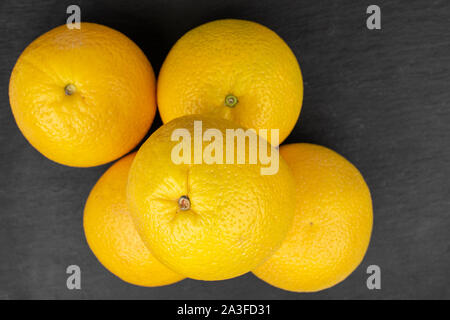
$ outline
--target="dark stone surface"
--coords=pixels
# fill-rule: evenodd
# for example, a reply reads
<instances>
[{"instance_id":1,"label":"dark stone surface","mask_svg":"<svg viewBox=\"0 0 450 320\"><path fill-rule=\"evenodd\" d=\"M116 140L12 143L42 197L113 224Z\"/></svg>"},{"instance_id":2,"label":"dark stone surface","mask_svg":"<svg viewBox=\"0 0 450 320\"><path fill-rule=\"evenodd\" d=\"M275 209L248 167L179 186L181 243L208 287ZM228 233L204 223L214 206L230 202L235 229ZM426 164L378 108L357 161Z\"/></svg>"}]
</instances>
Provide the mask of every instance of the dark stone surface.
<instances>
[{"instance_id":1,"label":"dark stone surface","mask_svg":"<svg viewBox=\"0 0 450 320\"><path fill-rule=\"evenodd\" d=\"M47 0L33 1L1 0L0 5L0 171L0 299L66 298L209 299L230 299L337 299L450 298L450 207L449 202L450 142L450 5L448 1L279 1L131 1L67 1ZM305 83L305 98L302 112L296 127L286 142L310 142L325 145L346 156L361 170L372 192L374 207L374 229L370 247L362 264L347 280L328 290L313 294L296 294L273 288L249 274L236 279L218 282L184 281L171 286L158 288L141 288L124 283L102 267L88 248L82 228L82 210L90 189L109 165L86 169L65 167L49 161L32 148L17 128L10 110L7 89L11 70L21 51L35 38L66 20L66 6L79 3L82 10L82 20L105 24L126 34L141 47L157 71L173 43L189 29L211 20L230 17L254 20L271 28L286 40L300 61ZM376 3L382 8L382 30L370 31L365 27L366 7ZM78 264L82 271L82 290L69 291L66 287L66 266ZM371 291L366 288L366 267L372 264L380 265L382 272L382 289ZM158 117L152 131L161 124Z\"/></svg>"}]
</instances>

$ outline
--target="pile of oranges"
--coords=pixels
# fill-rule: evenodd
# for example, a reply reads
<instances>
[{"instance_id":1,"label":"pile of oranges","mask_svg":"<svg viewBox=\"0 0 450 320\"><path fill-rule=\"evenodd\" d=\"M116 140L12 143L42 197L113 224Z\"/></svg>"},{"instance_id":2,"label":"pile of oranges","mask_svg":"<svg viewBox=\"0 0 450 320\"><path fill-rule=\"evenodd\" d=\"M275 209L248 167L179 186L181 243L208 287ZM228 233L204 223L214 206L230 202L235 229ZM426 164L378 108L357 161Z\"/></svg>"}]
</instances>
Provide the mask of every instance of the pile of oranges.
<instances>
[{"instance_id":1,"label":"pile of oranges","mask_svg":"<svg viewBox=\"0 0 450 320\"><path fill-rule=\"evenodd\" d=\"M171 284L186 278L202 280L224 280L250 272L273 286L296 292L308 292L326 289L342 281L360 264L368 247L372 228L372 206L370 192L360 172L343 157L325 147L303 143L279 145L292 131L300 114L303 96L302 76L296 57L285 42L273 31L255 22L229 19L210 22L193 29L177 41L166 58L156 81L152 66L138 46L123 34L108 27L92 23L81 23L80 29L69 29L64 25L49 31L32 42L20 56L11 74L9 90L11 108L18 126L27 140L46 157L60 164L77 167L97 166L119 159L103 175L92 189L84 209L84 228L87 241L94 254L107 269L123 280L136 285L153 287ZM259 141L259 149L268 150L278 160L275 174L260 174L267 163L260 158L255 161L233 162L225 161L225 155L216 153L227 143L222 137L231 129L247 131L249 144L252 132L277 130L277 140L270 135ZM209 163L192 161L181 163L172 160L181 143L172 136L180 128L189 133L188 146L193 145L198 121L211 143L200 146L200 151L213 153L215 161ZM157 108L164 124L141 145L137 152L133 152L147 133L154 119ZM243 159L249 160L251 147L246 149ZM184 155L186 159L195 159L195 151Z\"/></svg>"}]
</instances>

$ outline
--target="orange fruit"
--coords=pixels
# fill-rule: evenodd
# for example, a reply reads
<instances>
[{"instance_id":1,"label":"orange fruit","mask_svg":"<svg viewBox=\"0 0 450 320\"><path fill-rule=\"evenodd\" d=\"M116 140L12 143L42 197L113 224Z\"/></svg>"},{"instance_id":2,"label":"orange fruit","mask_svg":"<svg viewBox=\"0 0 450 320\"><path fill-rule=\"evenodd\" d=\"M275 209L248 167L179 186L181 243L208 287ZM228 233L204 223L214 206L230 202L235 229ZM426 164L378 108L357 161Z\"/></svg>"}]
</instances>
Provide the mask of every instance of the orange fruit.
<instances>
[{"instance_id":1,"label":"orange fruit","mask_svg":"<svg viewBox=\"0 0 450 320\"><path fill-rule=\"evenodd\" d=\"M126 188L129 169L136 153L133 153L123 158L110 167L98 181L92 190L87 200L84 212L84 230L87 241L91 249L100 262L111 272L126 282L142 286L158 286L167 285L179 281L183 278L160 263L148 250L140 238L135 228L126 203Z\"/></svg>"},{"instance_id":2,"label":"orange fruit","mask_svg":"<svg viewBox=\"0 0 450 320\"><path fill-rule=\"evenodd\" d=\"M61 164L78 167L86 167L100 165L116 159L132 150L146 134L153 120L156 108L155 95L155 80L153 70L149 62L138 46L123 34L105 26L91 23L81 23L81 29L68 29L64 24L44 34L32 42L20 56L12 72L9 87L10 104L17 124L27 140L46 157Z\"/></svg>"},{"instance_id":3,"label":"orange fruit","mask_svg":"<svg viewBox=\"0 0 450 320\"><path fill-rule=\"evenodd\" d=\"M281 247L270 259L253 271L256 276L274 286L285 290L301 292L319 291L333 286L342 281L353 272L363 259L370 240L373 219L371 198L369 190L359 171L343 157L331 150L321 146L303 143L285 145L280 148L281 154L293 171L296 181L296 200L297 204L293 226Z\"/></svg>"},{"instance_id":4,"label":"orange fruit","mask_svg":"<svg viewBox=\"0 0 450 320\"><path fill-rule=\"evenodd\" d=\"M301 71L296 58L286 43L274 32L258 23L242 20L227 19L214 21L200 26L190 31L177 41L165 60L159 74L157 90L157 96L159 112L164 123L183 115L192 114L209 114L231 120L246 128L261 129L279 129L279 142L283 141L295 126L301 110L303 95L303 85Z\"/></svg>"},{"instance_id":5,"label":"orange fruit","mask_svg":"<svg viewBox=\"0 0 450 320\"><path fill-rule=\"evenodd\" d=\"M291 225L295 208L294 197L294 182L292 174L286 163L278 156L273 156L279 164L278 171L272 175L261 175L261 168L267 166L258 159L253 165L248 161L251 155L249 147L243 151L247 160L243 163L225 164L226 151L222 152L224 164L199 162L193 163L193 150L184 150L192 162L175 164L172 153L181 142L171 140L172 134L178 129L186 129L191 136L184 141L189 141L194 149L194 121L201 121L203 133L213 128L223 135L222 141L215 139L218 149L226 150L226 130L240 128L240 126L229 121L202 115L192 115L178 118L160 127L140 148L130 170L128 185L128 203L138 230L143 240L157 258L172 270L190 278L202 280L221 280L235 277L250 271L262 262L280 246ZM203 142L201 148L204 157L212 143ZM264 140L260 140L260 146L272 147ZM236 143L233 148L235 161L237 156Z\"/></svg>"}]
</instances>

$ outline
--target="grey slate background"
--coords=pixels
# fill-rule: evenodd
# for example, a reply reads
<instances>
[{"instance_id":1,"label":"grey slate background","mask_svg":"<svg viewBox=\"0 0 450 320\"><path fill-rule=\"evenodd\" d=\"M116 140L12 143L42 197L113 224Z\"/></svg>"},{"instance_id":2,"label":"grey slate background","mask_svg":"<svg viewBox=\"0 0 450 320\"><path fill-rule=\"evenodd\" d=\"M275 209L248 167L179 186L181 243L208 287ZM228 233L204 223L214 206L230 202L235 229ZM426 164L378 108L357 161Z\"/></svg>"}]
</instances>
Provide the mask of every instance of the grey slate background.
<instances>
[{"instance_id":1,"label":"grey slate background","mask_svg":"<svg viewBox=\"0 0 450 320\"><path fill-rule=\"evenodd\" d=\"M450 149L450 4L447 0L421 1L282 1L278 0L240 1L207 0L203 1L67 1L47 0L31 1L1 0L0 8L0 299L232 299L385 299L450 298ZM229 17L254 20L268 26L285 39L299 60L305 81L305 97L300 119L286 142L310 142L325 145L346 156L361 170L372 192L374 207L374 226L371 244L363 263L347 280L328 290L313 294L292 293L273 288L249 274L233 280L210 282L187 280L167 287L155 288L136 287L123 282L103 268L88 248L82 228L82 212L89 191L109 165L85 169L70 168L49 161L30 146L17 128L10 110L7 91L10 73L21 51L35 38L66 20L66 9L69 4L79 4L82 11L82 20L104 24L123 32L141 46L157 72L171 46L188 30L210 20ZM378 4L382 11L382 30L370 31L365 27L366 9L369 4ZM66 266L78 264L82 271L82 290L69 291L66 287ZM366 288L366 267L372 264L380 265L382 272L382 289L371 291ZM158 117L151 130L162 124Z\"/></svg>"}]
</instances>

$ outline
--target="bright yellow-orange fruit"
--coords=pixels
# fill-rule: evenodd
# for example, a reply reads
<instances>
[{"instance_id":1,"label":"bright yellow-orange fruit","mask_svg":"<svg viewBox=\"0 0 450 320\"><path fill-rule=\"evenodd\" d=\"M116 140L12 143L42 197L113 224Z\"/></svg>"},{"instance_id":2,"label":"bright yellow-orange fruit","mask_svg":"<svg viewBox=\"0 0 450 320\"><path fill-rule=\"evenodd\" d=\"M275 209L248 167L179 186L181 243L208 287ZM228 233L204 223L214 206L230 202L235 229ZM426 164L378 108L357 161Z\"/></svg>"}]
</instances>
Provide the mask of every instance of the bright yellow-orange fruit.
<instances>
[{"instance_id":1,"label":"bright yellow-orange fruit","mask_svg":"<svg viewBox=\"0 0 450 320\"><path fill-rule=\"evenodd\" d=\"M261 168L270 166L262 163L260 157L254 164L250 163L250 147L243 151L247 160L240 164L236 163L237 157L236 142L233 149L228 143L229 148L234 150L234 163L225 164L208 162L208 150L213 154L223 148L223 162L226 157L226 129L238 129L238 125L226 120L207 116L193 115L178 118L164 125L151 135L139 150L130 170L128 186L128 203L138 230L143 240L157 258L171 269L188 277L201 280L221 280L235 277L250 271L262 262L280 246L291 225L295 208L294 197L294 182L292 174L286 163L275 153L274 160L279 162L278 172L272 175L262 174ZM194 164L195 157L194 127L196 119L202 122L202 132L206 133L215 128L219 136L211 139L216 142L213 152L210 148L213 142L203 142L199 149L204 159ZM171 139L176 129L187 129L189 136L182 139ZM180 155L188 154L189 159L183 163L178 163L173 154ZM185 141L190 142L191 149L177 149ZM259 143L270 150L270 145L264 140Z\"/></svg>"},{"instance_id":2,"label":"bright yellow-orange fruit","mask_svg":"<svg viewBox=\"0 0 450 320\"><path fill-rule=\"evenodd\" d=\"M200 26L190 31L177 41L164 62L158 77L157 95L159 112L164 123L183 115L192 114L210 114L231 120L247 128L260 129L279 129L280 143L287 137L297 122L301 110L303 95L303 85L301 71L296 58L288 46L277 34L266 27L251 21L229 19L213 21Z\"/></svg>"},{"instance_id":3,"label":"bright yellow-orange fruit","mask_svg":"<svg viewBox=\"0 0 450 320\"><path fill-rule=\"evenodd\" d=\"M105 26L91 23L81 23L81 29L68 29L64 24L44 34L32 42L20 56L11 74L9 89L10 103L17 124L27 140L39 151L49 159L65 165L80 167L96 166L116 159L133 149L146 134L153 120L156 108L154 72L148 60L138 46L123 34Z\"/></svg>"},{"instance_id":4,"label":"bright yellow-orange fruit","mask_svg":"<svg viewBox=\"0 0 450 320\"><path fill-rule=\"evenodd\" d=\"M153 287L171 284L184 278L161 264L148 250L140 238L135 228L126 203L126 188L129 169L135 156L134 152L120 160L110 167L99 180L91 191L84 210L84 228L87 241L91 249L100 262L111 272L123 280L136 285Z\"/></svg>"},{"instance_id":5,"label":"bright yellow-orange fruit","mask_svg":"<svg viewBox=\"0 0 450 320\"><path fill-rule=\"evenodd\" d=\"M371 196L368 188L359 171L343 157L331 150L321 146L303 143L286 145L280 148L281 154L293 171L296 181L296 196L297 206L295 214L293 227L279 250L267 261L262 265L254 270L255 275L272 285L285 290L300 292L309 292L322 290L335 285L343 280L353 272L363 259L370 240L373 220Z\"/></svg>"}]
</instances>

